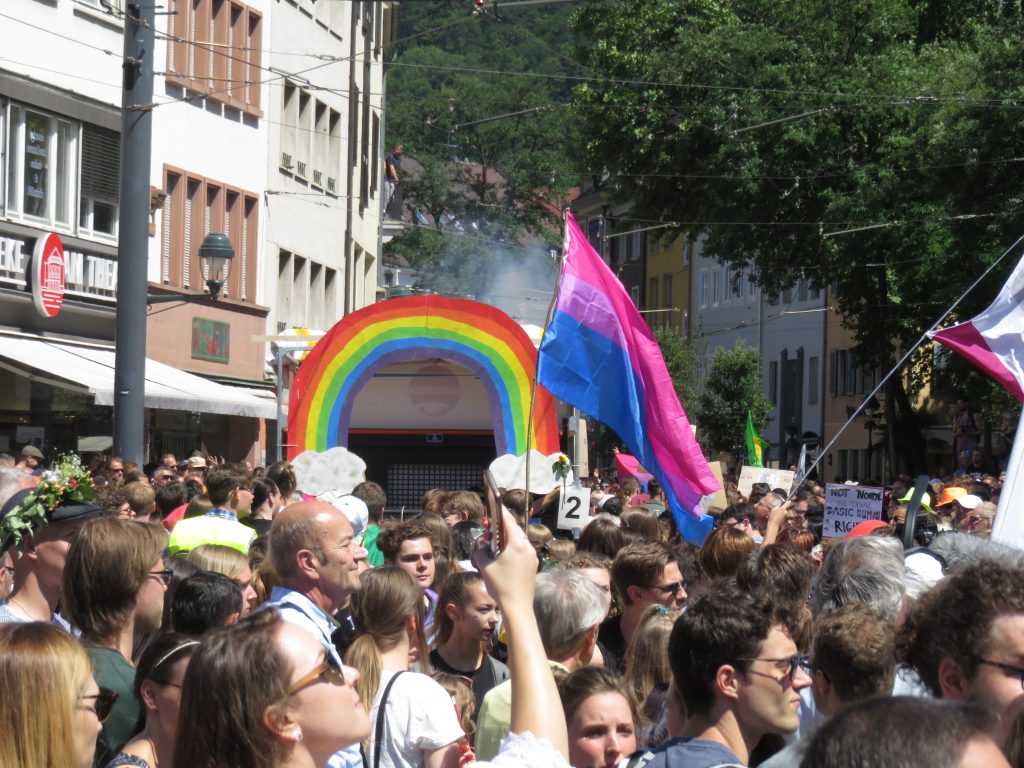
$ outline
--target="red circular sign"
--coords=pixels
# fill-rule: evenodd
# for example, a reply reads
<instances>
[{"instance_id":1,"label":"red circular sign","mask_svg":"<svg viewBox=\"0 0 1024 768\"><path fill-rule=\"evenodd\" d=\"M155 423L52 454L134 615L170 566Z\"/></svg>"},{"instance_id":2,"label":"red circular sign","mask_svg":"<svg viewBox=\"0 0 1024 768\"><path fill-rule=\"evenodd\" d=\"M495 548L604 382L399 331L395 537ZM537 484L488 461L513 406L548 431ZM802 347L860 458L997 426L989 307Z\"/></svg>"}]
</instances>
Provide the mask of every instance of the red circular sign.
<instances>
[{"instance_id":1,"label":"red circular sign","mask_svg":"<svg viewBox=\"0 0 1024 768\"><path fill-rule=\"evenodd\" d=\"M64 298L65 289L66 265L62 241L56 233L50 233L46 237L37 239L32 260L32 294L37 311L45 317L55 317L60 311Z\"/></svg>"}]
</instances>

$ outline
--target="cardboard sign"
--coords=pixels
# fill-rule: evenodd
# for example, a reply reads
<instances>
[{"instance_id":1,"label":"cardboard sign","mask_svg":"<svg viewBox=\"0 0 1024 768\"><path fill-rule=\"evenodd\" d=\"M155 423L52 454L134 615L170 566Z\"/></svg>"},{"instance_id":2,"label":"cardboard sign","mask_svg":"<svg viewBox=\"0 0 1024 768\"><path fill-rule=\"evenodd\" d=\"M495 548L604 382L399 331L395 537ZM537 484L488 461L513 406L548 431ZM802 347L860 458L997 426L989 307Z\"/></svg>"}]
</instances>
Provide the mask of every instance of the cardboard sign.
<instances>
[{"instance_id":1,"label":"cardboard sign","mask_svg":"<svg viewBox=\"0 0 1024 768\"><path fill-rule=\"evenodd\" d=\"M781 488L790 491L795 475L794 471L767 467L766 468L747 466L742 466L738 483L738 490L743 496L748 498L754 483L763 482L768 484L770 488Z\"/></svg>"},{"instance_id":2,"label":"cardboard sign","mask_svg":"<svg viewBox=\"0 0 1024 768\"><path fill-rule=\"evenodd\" d=\"M584 528L590 519L590 489L585 487L564 486L560 492L557 525L557 529L571 530Z\"/></svg>"},{"instance_id":3,"label":"cardboard sign","mask_svg":"<svg viewBox=\"0 0 1024 768\"><path fill-rule=\"evenodd\" d=\"M724 490L725 486L723 475L722 463L717 461L710 461L709 467L719 484L721 489L706 497L708 501L707 508L713 509L724 510L728 505L727 497Z\"/></svg>"},{"instance_id":4,"label":"cardboard sign","mask_svg":"<svg viewBox=\"0 0 1024 768\"><path fill-rule=\"evenodd\" d=\"M823 538L841 538L861 521L881 519L884 494L883 488L860 486L850 486L843 484L826 484L824 523L822 533Z\"/></svg>"}]
</instances>

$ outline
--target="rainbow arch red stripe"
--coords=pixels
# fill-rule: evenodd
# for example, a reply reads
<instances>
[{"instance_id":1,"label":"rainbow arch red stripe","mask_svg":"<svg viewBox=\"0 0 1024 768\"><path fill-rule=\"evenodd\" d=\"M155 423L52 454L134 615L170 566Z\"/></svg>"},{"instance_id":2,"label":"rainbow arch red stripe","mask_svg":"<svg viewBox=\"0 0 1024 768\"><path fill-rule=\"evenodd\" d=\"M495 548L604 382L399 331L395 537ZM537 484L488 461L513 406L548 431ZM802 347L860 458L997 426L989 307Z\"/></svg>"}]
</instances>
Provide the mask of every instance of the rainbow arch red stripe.
<instances>
[{"instance_id":1,"label":"rainbow arch red stripe","mask_svg":"<svg viewBox=\"0 0 1024 768\"><path fill-rule=\"evenodd\" d=\"M526 451L531 386L535 375L537 352L527 333L504 312L479 302L428 295L391 299L366 307L343 318L318 342L300 364L290 395L288 425L289 458L307 450L321 451L347 444L352 405L359 391L381 367L394 363L437 358L445 359L467 367L479 377L489 395L497 453L521 455ZM560 450L553 398L547 391L538 386L534 412L532 446L546 455Z\"/></svg>"}]
</instances>

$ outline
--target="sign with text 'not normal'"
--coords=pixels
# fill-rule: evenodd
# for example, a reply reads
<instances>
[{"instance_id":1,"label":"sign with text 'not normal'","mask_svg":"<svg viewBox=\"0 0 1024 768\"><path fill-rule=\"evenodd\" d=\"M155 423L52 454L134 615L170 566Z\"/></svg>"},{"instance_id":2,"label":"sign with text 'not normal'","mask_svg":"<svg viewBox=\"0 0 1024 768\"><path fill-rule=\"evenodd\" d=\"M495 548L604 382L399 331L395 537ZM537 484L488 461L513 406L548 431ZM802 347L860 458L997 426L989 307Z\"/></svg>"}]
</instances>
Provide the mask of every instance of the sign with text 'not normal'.
<instances>
[{"instance_id":1,"label":"sign with text 'not normal'","mask_svg":"<svg viewBox=\"0 0 1024 768\"><path fill-rule=\"evenodd\" d=\"M857 524L865 521L881 519L884 494L883 488L835 484L826 484L824 523L822 533L823 538L842 538Z\"/></svg>"}]
</instances>

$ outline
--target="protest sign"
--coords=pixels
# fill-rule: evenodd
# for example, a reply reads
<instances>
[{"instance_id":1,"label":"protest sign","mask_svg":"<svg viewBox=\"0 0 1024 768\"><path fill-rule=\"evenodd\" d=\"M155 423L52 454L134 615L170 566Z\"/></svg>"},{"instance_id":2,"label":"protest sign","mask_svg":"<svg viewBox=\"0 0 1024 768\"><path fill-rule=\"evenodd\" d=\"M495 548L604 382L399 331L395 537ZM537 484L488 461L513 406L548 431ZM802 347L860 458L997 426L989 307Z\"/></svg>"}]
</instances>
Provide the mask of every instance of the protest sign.
<instances>
[{"instance_id":1,"label":"protest sign","mask_svg":"<svg viewBox=\"0 0 1024 768\"><path fill-rule=\"evenodd\" d=\"M884 493L883 488L835 484L826 484L824 522L822 534L823 538L841 538L860 522L881 519Z\"/></svg>"},{"instance_id":2,"label":"protest sign","mask_svg":"<svg viewBox=\"0 0 1024 768\"><path fill-rule=\"evenodd\" d=\"M724 490L725 486L723 475L722 463L717 461L710 461L709 466L716 479L722 488L706 498L708 502L707 508L720 510L724 510L728 505L727 497Z\"/></svg>"},{"instance_id":3,"label":"protest sign","mask_svg":"<svg viewBox=\"0 0 1024 768\"><path fill-rule=\"evenodd\" d=\"M773 468L742 466L738 483L738 491L748 499L754 483L763 482L768 484L772 489L781 488L790 491L795 475L794 471Z\"/></svg>"}]
</instances>

